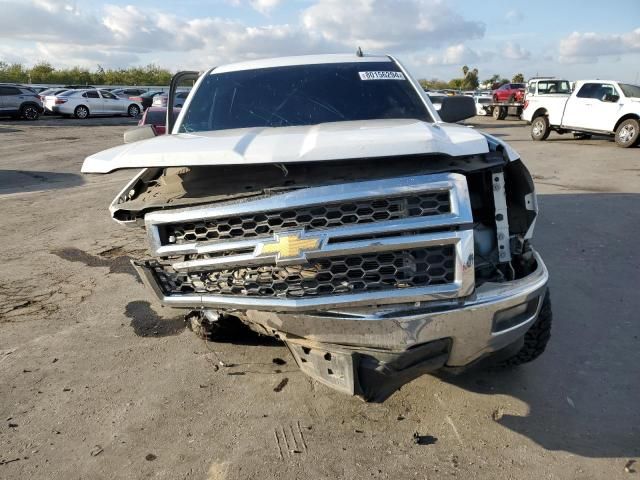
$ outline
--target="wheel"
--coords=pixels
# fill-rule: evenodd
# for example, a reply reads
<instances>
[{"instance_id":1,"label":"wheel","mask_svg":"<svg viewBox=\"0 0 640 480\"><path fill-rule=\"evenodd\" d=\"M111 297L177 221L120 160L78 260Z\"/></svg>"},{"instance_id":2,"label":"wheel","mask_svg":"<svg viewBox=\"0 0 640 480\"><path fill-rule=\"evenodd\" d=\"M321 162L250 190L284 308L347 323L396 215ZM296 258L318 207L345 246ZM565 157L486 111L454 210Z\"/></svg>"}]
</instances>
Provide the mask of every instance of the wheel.
<instances>
[{"instance_id":1,"label":"wheel","mask_svg":"<svg viewBox=\"0 0 640 480\"><path fill-rule=\"evenodd\" d=\"M75 107L74 114L74 116L79 119L84 119L88 117L89 115L89 110L86 106L82 105Z\"/></svg>"},{"instance_id":2,"label":"wheel","mask_svg":"<svg viewBox=\"0 0 640 480\"><path fill-rule=\"evenodd\" d=\"M535 118L532 123L531 132L531 138L536 141L542 141L547 139L551 131L547 117L543 115Z\"/></svg>"},{"instance_id":3,"label":"wheel","mask_svg":"<svg viewBox=\"0 0 640 480\"><path fill-rule=\"evenodd\" d=\"M30 121L34 121L38 119L40 115L40 110L39 112L38 108L33 105L26 105L22 107L20 111L20 115L26 120Z\"/></svg>"},{"instance_id":4,"label":"wheel","mask_svg":"<svg viewBox=\"0 0 640 480\"><path fill-rule=\"evenodd\" d=\"M517 100L516 99L515 95L511 94L513 95L510 95L509 99L509 103L513 103Z\"/></svg>"},{"instance_id":5,"label":"wheel","mask_svg":"<svg viewBox=\"0 0 640 480\"><path fill-rule=\"evenodd\" d=\"M498 107L494 107L493 114L493 118L497 120L504 120L507 116L507 107L503 107L497 106Z\"/></svg>"},{"instance_id":6,"label":"wheel","mask_svg":"<svg viewBox=\"0 0 640 480\"><path fill-rule=\"evenodd\" d=\"M516 366L533 361L543 353L549 340L551 335L552 313L550 295L547 289L538 317L535 322L527 332L524 338L524 343L520 350L512 356L501 362L498 366L507 367Z\"/></svg>"},{"instance_id":7,"label":"wheel","mask_svg":"<svg viewBox=\"0 0 640 480\"><path fill-rule=\"evenodd\" d=\"M127 112L130 117L135 117L139 116L140 112L140 108L137 105L133 104L129 106Z\"/></svg>"},{"instance_id":8,"label":"wheel","mask_svg":"<svg viewBox=\"0 0 640 480\"><path fill-rule=\"evenodd\" d=\"M616 130L615 137L615 141L617 145L623 148L633 147L637 144L640 138L640 124L637 119L627 119L620 124Z\"/></svg>"},{"instance_id":9,"label":"wheel","mask_svg":"<svg viewBox=\"0 0 640 480\"><path fill-rule=\"evenodd\" d=\"M591 134L575 132L574 131L573 136L576 139L583 140L587 140L592 138L592 136Z\"/></svg>"}]
</instances>

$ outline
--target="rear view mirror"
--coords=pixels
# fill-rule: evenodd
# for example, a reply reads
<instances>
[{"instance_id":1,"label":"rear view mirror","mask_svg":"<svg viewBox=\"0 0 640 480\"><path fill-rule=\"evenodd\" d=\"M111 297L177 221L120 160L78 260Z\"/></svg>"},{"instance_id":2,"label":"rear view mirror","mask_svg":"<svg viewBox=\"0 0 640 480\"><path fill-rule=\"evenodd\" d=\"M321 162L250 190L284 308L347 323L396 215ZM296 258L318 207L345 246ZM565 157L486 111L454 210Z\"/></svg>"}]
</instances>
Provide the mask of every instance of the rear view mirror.
<instances>
[{"instance_id":1,"label":"rear view mirror","mask_svg":"<svg viewBox=\"0 0 640 480\"><path fill-rule=\"evenodd\" d=\"M618 101L619 100L619 96L615 94L606 94L602 97L602 101L607 102L612 102L614 103Z\"/></svg>"},{"instance_id":2,"label":"rear view mirror","mask_svg":"<svg viewBox=\"0 0 640 480\"><path fill-rule=\"evenodd\" d=\"M145 125L130 129L124 132L124 142L125 144L139 141L155 137L157 133L155 129L152 125Z\"/></svg>"},{"instance_id":3,"label":"rear view mirror","mask_svg":"<svg viewBox=\"0 0 640 480\"><path fill-rule=\"evenodd\" d=\"M440 117L444 122L453 123L472 117L476 115L476 108L474 98L467 96L452 96L443 98L441 107L438 113Z\"/></svg>"}]
</instances>

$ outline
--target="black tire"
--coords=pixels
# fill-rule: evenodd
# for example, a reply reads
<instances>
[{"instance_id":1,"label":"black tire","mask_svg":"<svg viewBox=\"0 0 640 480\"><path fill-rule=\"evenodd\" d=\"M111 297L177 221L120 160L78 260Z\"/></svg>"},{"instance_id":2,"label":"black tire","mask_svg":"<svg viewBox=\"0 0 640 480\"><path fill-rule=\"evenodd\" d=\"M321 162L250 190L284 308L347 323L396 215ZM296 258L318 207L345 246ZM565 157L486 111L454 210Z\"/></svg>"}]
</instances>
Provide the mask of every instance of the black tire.
<instances>
[{"instance_id":1,"label":"black tire","mask_svg":"<svg viewBox=\"0 0 640 480\"><path fill-rule=\"evenodd\" d=\"M39 119L40 115L40 110L34 105L27 104L21 107L20 112L20 116L26 120L30 121L34 121Z\"/></svg>"},{"instance_id":2,"label":"black tire","mask_svg":"<svg viewBox=\"0 0 640 480\"><path fill-rule=\"evenodd\" d=\"M505 112L506 109L503 107L497 106L493 108L492 116L493 115L494 120L502 120L506 117Z\"/></svg>"},{"instance_id":3,"label":"black tire","mask_svg":"<svg viewBox=\"0 0 640 480\"><path fill-rule=\"evenodd\" d=\"M546 115L542 115L535 118L532 123L531 128L531 138L535 141L543 141L547 139L551 131L548 119Z\"/></svg>"},{"instance_id":4,"label":"black tire","mask_svg":"<svg viewBox=\"0 0 640 480\"><path fill-rule=\"evenodd\" d=\"M501 362L498 366L503 367L511 367L516 366L533 361L543 353L550 339L552 322L552 311L549 291L547 289L538 317L535 322L527 332L524 338L524 343L520 350L512 356Z\"/></svg>"},{"instance_id":5,"label":"black tire","mask_svg":"<svg viewBox=\"0 0 640 480\"><path fill-rule=\"evenodd\" d=\"M81 119L85 119L88 118L90 113L88 107L87 107L83 105L80 105L75 108L74 113L75 118Z\"/></svg>"},{"instance_id":6,"label":"black tire","mask_svg":"<svg viewBox=\"0 0 640 480\"><path fill-rule=\"evenodd\" d=\"M139 105L132 104L128 107L127 112L128 116L133 117L138 117L140 114L140 107L137 106Z\"/></svg>"},{"instance_id":7,"label":"black tire","mask_svg":"<svg viewBox=\"0 0 640 480\"><path fill-rule=\"evenodd\" d=\"M628 148L637 145L640 139L640 124L638 120L633 118L622 121L616 130L615 137L615 141L618 146L624 148Z\"/></svg>"}]
</instances>

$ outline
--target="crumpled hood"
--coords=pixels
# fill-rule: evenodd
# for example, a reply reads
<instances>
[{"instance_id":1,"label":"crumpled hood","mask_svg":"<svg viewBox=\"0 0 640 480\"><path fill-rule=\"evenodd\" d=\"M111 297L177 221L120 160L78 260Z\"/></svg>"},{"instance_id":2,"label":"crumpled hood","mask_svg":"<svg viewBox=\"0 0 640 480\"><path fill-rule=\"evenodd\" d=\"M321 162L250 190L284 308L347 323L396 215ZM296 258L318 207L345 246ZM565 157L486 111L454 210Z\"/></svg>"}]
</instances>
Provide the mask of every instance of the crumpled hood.
<instances>
[{"instance_id":1,"label":"crumpled hood","mask_svg":"<svg viewBox=\"0 0 640 480\"><path fill-rule=\"evenodd\" d=\"M455 156L488 153L488 144L483 135L473 129L461 125L449 124L435 124L409 119L390 119L326 123L317 125L267 128L251 128L166 135L109 149L87 157L82 166L82 173L107 173L120 169L133 168L193 166L303 162L437 153Z\"/></svg>"}]
</instances>

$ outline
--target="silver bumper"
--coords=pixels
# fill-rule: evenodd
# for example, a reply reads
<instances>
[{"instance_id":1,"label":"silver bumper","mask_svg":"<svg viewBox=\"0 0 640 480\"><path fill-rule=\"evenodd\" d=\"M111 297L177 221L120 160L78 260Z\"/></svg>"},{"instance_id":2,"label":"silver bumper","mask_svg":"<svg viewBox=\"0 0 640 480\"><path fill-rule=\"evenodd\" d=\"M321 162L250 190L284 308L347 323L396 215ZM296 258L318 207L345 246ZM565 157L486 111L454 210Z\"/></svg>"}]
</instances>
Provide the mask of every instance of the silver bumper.
<instances>
[{"instance_id":1,"label":"silver bumper","mask_svg":"<svg viewBox=\"0 0 640 480\"><path fill-rule=\"evenodd\" d=\"M517 280L499 283L487 283L476 289L473 294L463 299L436 301L335 311L288 313L248 310L245 315L249 321L262 327L266 333L280 335L325 345L325 349L329 350L331 345L362 349L400 352L434 340L446 338L452 339L446 366L464 366L488 353L499 350L519 339L528 329L535 320L541 306L548 279L548 272L540 256L535 252L536 269L527 276ZM152 273L144 264L133 263L145 284L153 290L161 301L169 306L178 306L164 295L156 283Z\"/></svg>"},{"instance_id":2,"label":"silver bumper","mask_svg":"<svg viewBox=\"0 0 640 480\"><path fill-rule=\"evenodd\" d=\"M259 324L268 332L282 332L288 336L300 338L320 344L353 347L360 349L401 352L419 345L443 338L451 338L451 345L446 366L466 366L487 353L499 350L516 341L526 332L536 319L542 303L548 280L548 272L540 256L535 252L536 269L526 277L517 280L500 283L488 283L481 286L469 297L455 301L415 303L410 305L395 305L390 308L361 311L324 312L297 314L247 311L249 321Z\"/></svg>"}]
</instances>

